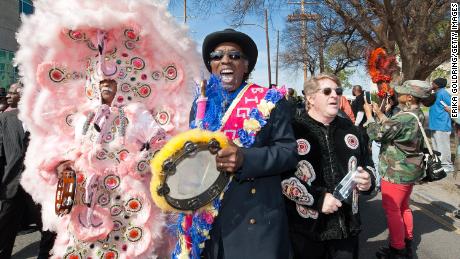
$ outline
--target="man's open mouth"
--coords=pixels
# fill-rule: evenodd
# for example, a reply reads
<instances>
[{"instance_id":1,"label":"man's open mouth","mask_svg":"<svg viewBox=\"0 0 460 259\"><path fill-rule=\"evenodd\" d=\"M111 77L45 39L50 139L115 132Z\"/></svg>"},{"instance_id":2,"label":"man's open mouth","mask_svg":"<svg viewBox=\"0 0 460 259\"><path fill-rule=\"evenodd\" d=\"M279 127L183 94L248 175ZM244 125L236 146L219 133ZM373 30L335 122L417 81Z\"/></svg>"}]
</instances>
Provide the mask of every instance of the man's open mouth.
<instances>
[{"instance_id":1,"label":"man's open mouth","mask_svg":"<svg viewBox=\"0 0 460 259\"><path fill-rule=\"evenodd\" d=\"M233 81L234 75L234 71L231 69L222 69L220 73L222 81L222 82L227 83L229 83Z\"/></svg>"}]
</instances>

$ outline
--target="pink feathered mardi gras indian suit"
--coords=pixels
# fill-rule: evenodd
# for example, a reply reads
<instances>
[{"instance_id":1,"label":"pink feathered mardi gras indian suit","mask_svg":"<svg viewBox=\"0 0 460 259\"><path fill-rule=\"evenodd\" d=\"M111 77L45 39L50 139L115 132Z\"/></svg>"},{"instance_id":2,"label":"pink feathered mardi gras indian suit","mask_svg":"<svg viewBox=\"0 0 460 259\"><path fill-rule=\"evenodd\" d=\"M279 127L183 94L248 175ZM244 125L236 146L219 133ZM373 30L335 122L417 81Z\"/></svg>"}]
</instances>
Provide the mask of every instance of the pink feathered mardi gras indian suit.
<instances>
[{"instance_id":1,"label":"pink feathered mardi gras indian suit","mask_svg":"<svg viewBox=\"0 0 460 259\"><path fill-rule=\"evenodd\" d=\"M145 0L36 0L34 15L22 17L24 23L18 34L20 47L16 58L25 87L20 108L20 116L30 129L31 139L25 161L26 168L21 182L24 187L42 207L44 229L56 231L58 235L52 252L56 258L145 258L169 253L165 228L166 217L152 202L149 191L150 171L148 162L167 137L187 128L189 107L184 103L191 103L193 81L199 73L200 61L194 45L186 36L186 30L174 23L163 4ZM67 160L73 161L77 172L76 203L69 214L59 217L55 215L54 206L57 181L56 166ZM99 82L104 79L114 79L117 84L117 92L111 105L102 104Z\"/></svg>"}]
</instances>

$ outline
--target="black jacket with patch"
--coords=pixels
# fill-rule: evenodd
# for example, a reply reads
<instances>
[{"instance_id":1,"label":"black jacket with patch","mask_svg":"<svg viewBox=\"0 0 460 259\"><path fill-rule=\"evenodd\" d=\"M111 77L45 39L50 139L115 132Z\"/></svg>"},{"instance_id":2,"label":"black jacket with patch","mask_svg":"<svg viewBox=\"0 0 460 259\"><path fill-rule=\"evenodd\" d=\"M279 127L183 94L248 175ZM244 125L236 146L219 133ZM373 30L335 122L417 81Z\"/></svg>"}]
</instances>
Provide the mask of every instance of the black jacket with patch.
<instances>
[{"instance_id":1,"label":"black jacket with patch","mask_svg":"<svg viewBox=\"0 0 460 259\"><path fill-rule=\"evenodd\" d=\"M357 235L360 231L360 225L359 212L353 215L352 206L352 194L347 200L342 202L342 207L335 213L326 215L321 212L324 197L326 193L333 193L334 189L351 168L353 163L364 168L370 173L372 180L372 186L366 194L371 193L374 188L375 178L373 171L373 166L368 146L364 141L359 130L348 120L337 116L331 124L327 126L311 118L308 114L304 113L293 120L293 128L298 144L298 164L297 169L284 175L282 185L288 215L290 232L302 234L309 239L323 241L321 240L343 239ZM307 198L296 202L286 197L295 192L291 187L297 184L301 185L298 190L308 190Z\"/></svg>"}]
</instances>

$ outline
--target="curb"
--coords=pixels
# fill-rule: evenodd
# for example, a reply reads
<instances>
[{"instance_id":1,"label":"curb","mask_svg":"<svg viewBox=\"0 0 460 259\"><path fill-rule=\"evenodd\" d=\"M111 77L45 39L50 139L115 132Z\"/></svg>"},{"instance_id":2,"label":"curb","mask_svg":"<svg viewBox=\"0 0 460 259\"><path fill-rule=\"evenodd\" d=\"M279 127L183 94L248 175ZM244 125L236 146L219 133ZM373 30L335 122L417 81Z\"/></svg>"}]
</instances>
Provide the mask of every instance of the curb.
<instances>
[{"instance_id":1,"label":"curb","mask_svg":"<svg viewBox=\"0 0 460 259\"><path fill-rule=\"evenodd\" d=\"M436 201L440 201L429 195L425 193L419 192L414 192L411 196L411 200L415 202L422 201L427 203L426 206L421 206L426 210L427 210L436 217L438 222L446 226L450 226L460 234L460 220L453 215L453 211L458 208L450 204L436 203ZM443 216L448 217L452 222L448 222L442 219Z\"/></svg>"}]
</instances>

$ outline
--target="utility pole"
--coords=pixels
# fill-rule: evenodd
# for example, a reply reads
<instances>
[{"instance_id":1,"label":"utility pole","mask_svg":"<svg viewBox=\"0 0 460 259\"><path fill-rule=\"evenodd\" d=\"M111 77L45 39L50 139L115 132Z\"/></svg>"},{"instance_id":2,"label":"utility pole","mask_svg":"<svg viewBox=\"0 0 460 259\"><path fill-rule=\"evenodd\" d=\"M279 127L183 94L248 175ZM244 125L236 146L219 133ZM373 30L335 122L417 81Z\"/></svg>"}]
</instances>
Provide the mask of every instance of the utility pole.
<instances>
[{"instance_id":1,"label":"utility pole","mask_svg":"<svg viewBox=\"0 0 460 259\"><path fill-rule=\"evenodd\" d=\"M301 21L302 23L301 39L302 39L301 43L302 53L303 66L304 78L304 82L306 82L308 77L307 72L308 74L307 60L308 62L307 46L308 48L307 41L307 21L312 20L317 17L319 18L319 15L315 14L307 14L306 11L305 5L310 4L318 4L318 2L306 2L303 0L300 1L302 2L288 2L288 4L300 4L301 6L301 13L299 14L292 14L288 15L288 22L290 22Z\"/></svg>"},{"instance_id":2,"label":"utility pole","mask_svg":"<svg viewBox=\"0 0 460 259\"><path fill-rule=\"evenodd\" d=\"M262 26L258 24L248 23L246 23L234 25L231 27L246 26L250 25L252 26L256 26L264 30L265 31L266 39L267 54L268 70L268 76L269 86L270 86L272 82L271 79L271 72L270 53L269 35L268 30L268 10L266 9L264 10L265 22L265 26Z\"/></svg>"},{"instance_id":3,"label":"utility pole","mask_svg":"<svg viewBox=\"0 0 460 259\"><path fill-rule=\"evenodd\" d=\"M278 64L279 58L279 30L277 30L277 45L276 60L276 84L278 87L278 74L279 68Z\"/></svg>"},{"instance_id":4,"label":"utility pole","mask_svg":"<svg viewBox=\"0 0 460 259\"><path fill-rule=\"evenodd\" d=\"M268 68L268 72L269 88L271 85L271 72L270 55L269 37L268 30L268 11L269 10L265 9L265 27L267 51L267 56Z\"/></svg>"},{"instance_id":5,"label":"utility pole","mask_svg":"<svg viewBox=\"0 0 460 259\"><path fill-rule=\"evenodd\" d=\"M187 2L188 1L184 0L184 22L186 25L187 21Z\"/></svg>"},{"instance_id":6,"label":"utility pole","mask_svg":"<svg viewBox=\"0 0 460 259\"><path fill-rule=\"evenodd\" d=\"M321 19L320 17L316 19L317 27L318 34L320 38L319 39L319 61L320 73L322 73L325 71L324 56L324 43L322 35L320 35L322 30L321 23Z\"/></svg>"}]
</instances>

